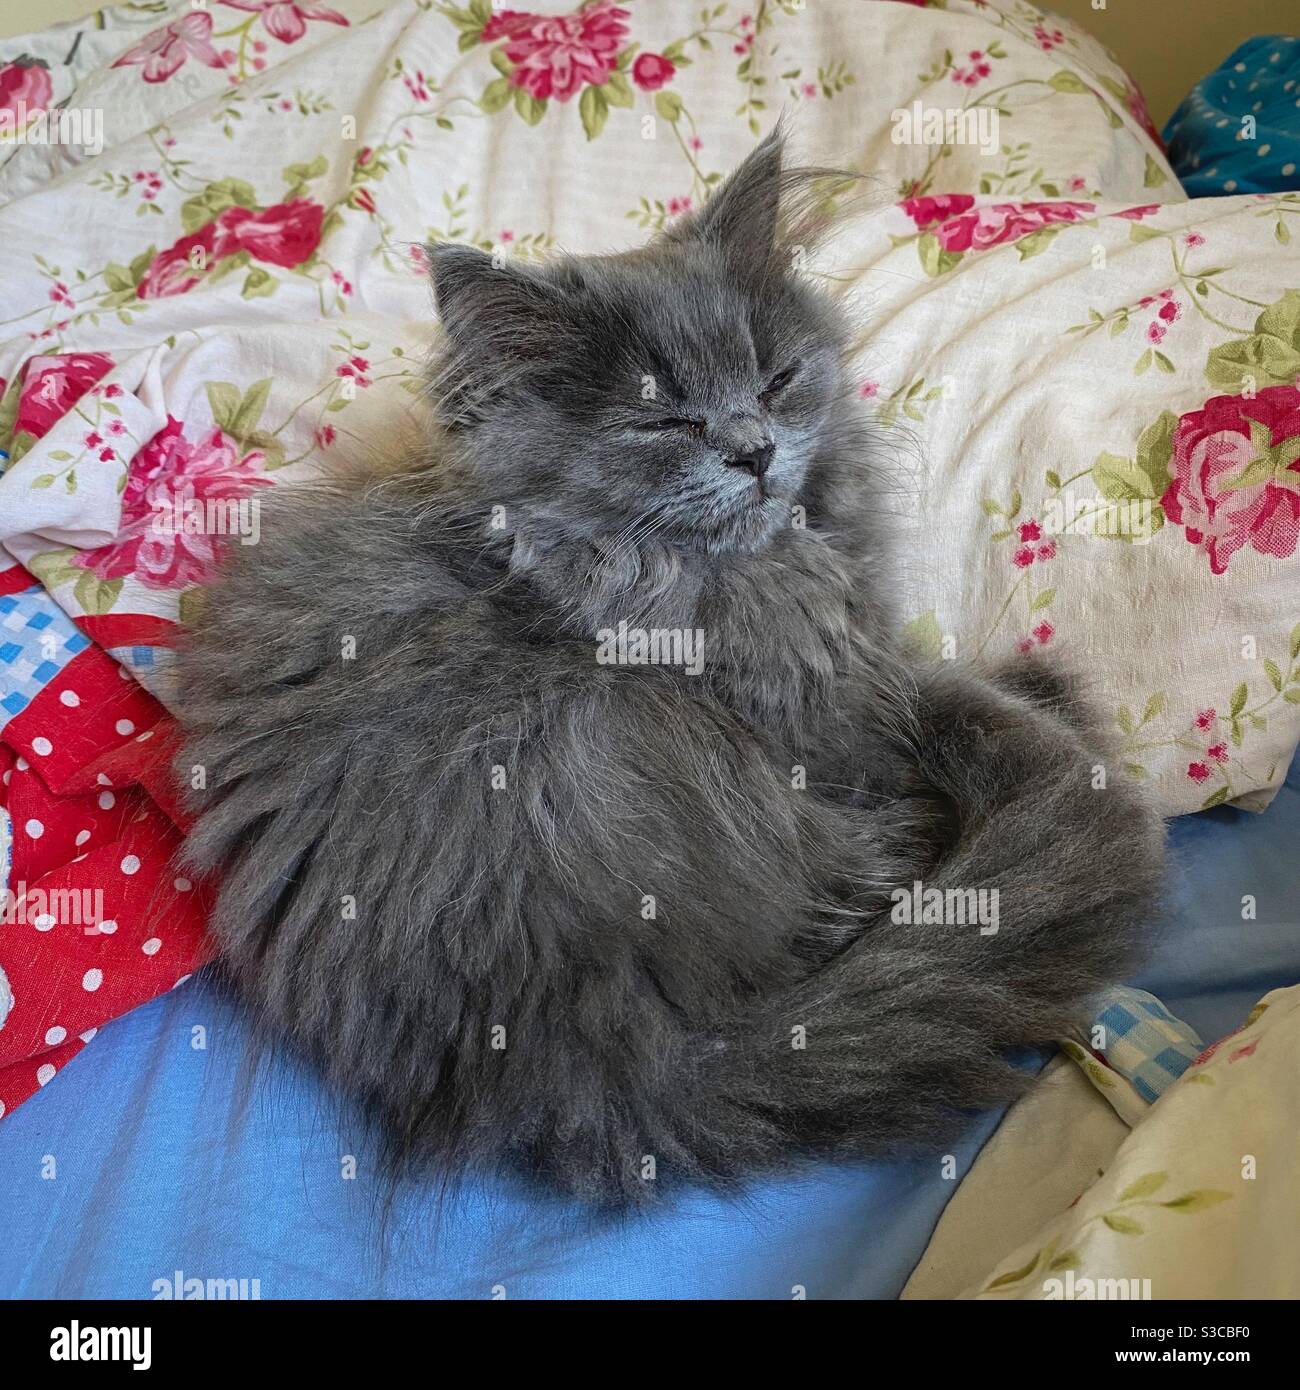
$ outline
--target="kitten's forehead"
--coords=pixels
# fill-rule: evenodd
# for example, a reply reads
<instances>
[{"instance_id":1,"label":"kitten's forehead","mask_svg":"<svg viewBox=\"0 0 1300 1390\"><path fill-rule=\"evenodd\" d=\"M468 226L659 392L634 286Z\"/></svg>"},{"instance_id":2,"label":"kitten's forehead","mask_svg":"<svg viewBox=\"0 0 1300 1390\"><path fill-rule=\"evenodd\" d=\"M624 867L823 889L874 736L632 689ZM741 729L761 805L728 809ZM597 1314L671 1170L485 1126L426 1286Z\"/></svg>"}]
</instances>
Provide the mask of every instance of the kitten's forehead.
<instances>
[{"instance_id":1,"label":"kitten's forehead","mask_svg":"<svg viewBox=\"0 0 1300 1390\"><path fill-rule=\"evenodd\" d=\"M592 281L591 311L623 332L628 362L643 364L647 373L665 369L686 389L702 388L731 378L750 379L758 366L754 336L755 294L720 257L674 249L660 254L609 258Z\"/></svg>"}]
</instances>

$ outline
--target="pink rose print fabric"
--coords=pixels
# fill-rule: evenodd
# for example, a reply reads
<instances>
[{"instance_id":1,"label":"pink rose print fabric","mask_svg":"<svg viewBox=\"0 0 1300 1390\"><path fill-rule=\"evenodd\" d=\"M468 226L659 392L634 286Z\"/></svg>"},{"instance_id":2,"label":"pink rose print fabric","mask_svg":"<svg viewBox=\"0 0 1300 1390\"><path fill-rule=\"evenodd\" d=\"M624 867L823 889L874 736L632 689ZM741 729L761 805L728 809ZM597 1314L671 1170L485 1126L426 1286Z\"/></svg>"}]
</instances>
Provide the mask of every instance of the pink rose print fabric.
<instances>
[{"instance_id":1,"label":"pink rose print fabric","mask_svg":"<svg viewBox=\"0 0 1300 1390\"><path fill-rule=\"evenodd\" d=\"M988 249L1055 225L1076 222L1084 215L1095 210L1095 204L1064 200L1054 203L1006 203L976 208L974 198L966 195L908 199L901 205L919 228L934 235L943 249L952 252Z\"/></svg>"},{"instance_id":2,"label":"pink rose print fabric","mask_svg":"<svg viewBox=\"0 0 1300 1390\"><path fill-rule=\"evenodd\" d=\"M79 552L71 562L106 580L129 576L152 588L177 591L209 580L215 571L222 538L186 525L186 518L209 504L236 502L272 484L264 472L265 456L257 452L244 453L220 428L207 432L194 444L186 439L180 422L172 419L132 461L123 497L122 520L117 540L109 546Z\"/></svg>"},{"instance_id":3,"label":"pink rose print fabric","mask_svg":"<svg viewBox=\"0 0 1300 1390\"><path fill-rule=\"evenodd\" d=\"M1168 518L1183 528L1187 541L1205 550L1213 574L1224 574L1233 555L1246 545L1261 555L1282 559L1294 556L1300 534L1300 388L1281 386L1265 389L1254 401L1226 395L1209 400L1203 408L1181 417L1174 439L1174 476L1160 501Z\"/></svg>"},{"instance_id":4,"label":"pink rose print fabric","mask_svg":"<svg viewBox=\"0 0 1300 1390\"><path fill-rule=\"evenodd\" d=\"M245 250L255 259L286 268L293 268L304 262L315 250L320 240L324 207L308 199L296 199L258 211L236 206L223 213L217 224L218 247L217 258L238 250Z\"/></svg>"},{"instance_id":5,"label":"pink rose print fabric","mask_svg":"<svg viewBox=\"0 0 1300 1390\"><path fill-rule=\"evenodd\" d=\"M197 231L178 240L151 261L135 289L140 299L156 299L189 292L226 258L245 251L252 259L287 268L298 267L312 255L320 240L324 207L305 198L257 211L237 205Z\"/></svg>"},{"instance_id":6,"label":"pink rose print fabric","mask_svg":"<svg viewBox=\"0 0 1300 1390\"><path fill-rule=\"evenodd\" d=\"M226 60L212 45L213 18L204 11L195 11L155 30L125 52L114 62L113 67L139 65L145 82L160 83L170 78L192 57L212 68L223 68Z\"/></svg>"},{"instance_id":7,"label":"pink rose print fabric","mask_svg":"<svg viewBox=\"0 0 1300 1390\"><path fill-rule=\"evenodd\" d=\"M215 222L197 232L181 238L171 247L161 252L149 265L135 288L140 299L154 299L186 293L202 281L217 258L219 230Z\"/></svg>"},{"instance_id":8,"label":"pink rose print fabric","mask_svg":"<svg viewBox=\"0 0 1300 1390\"><path fill-rule=\"evenodd\" d=\"M25 129L31 117L46 109L51 104L52 90L48 64L25 54L11 62L0 64L0 113L8 117L14 130Z\"/></svg>"},{"instance_id":9,"label":"pink rose print fabric","mask_svg":"<svg viewBox=\"0 0 1300 1390\"><path fill-rule=\"evenodd\" d=\"M509 81L536 99L567 102L586 85L603 86L613 70L614 60L627 34L628 11L613 4L602 2L571 14L555 17L505 10L492 17L480 35L485 44L505 37L504 55L515 65Z\"/></svg>"},{"instance_id":10,"label":"pink rose print fabric","mask_svg":"<svg viewBox=\"0 0 1300 1390\"><path fill-rule=\"evenodd\" d=\"M671 80L676 70L673 64L660 54L648 53L640 53L634 60L631 68L632 78L638 87L646 91L657 91Z\"/></svg>"},{"instance_id":11,"label":"pink rose print fabric","mask_svg":"<svg viewBox=\"0 0 1300 1390\"><path fill-rule=\"evenodd\" d=\"M304 36L309 21L322 21L345 26L349 23L346 17L322 4L309 0L223 0L231 8L258 13L267 32L283 43L293 43Z\"/></svg>"},{"instance_id":12,"label":"pink rose print fabric","mask_svg":"<svg viewBox=\"0 0 1300 1390\"><path fill-rule=\"evenodd\" d=\"M103 353L36 355L28 360L15 418L15 428L39 438L59 419L69 412L85 394L109 372L113 365L111 358Z\"/></svg>"}]
</instances>

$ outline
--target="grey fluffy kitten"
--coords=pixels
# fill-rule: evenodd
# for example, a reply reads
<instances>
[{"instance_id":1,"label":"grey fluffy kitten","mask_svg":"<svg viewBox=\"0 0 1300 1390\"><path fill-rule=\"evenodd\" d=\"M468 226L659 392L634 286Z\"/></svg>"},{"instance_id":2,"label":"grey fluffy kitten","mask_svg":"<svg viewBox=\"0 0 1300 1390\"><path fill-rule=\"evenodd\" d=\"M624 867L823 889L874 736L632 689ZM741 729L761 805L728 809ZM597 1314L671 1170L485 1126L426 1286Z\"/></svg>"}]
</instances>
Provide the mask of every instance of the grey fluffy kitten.
<instances>
[{"instance_id":1,"label":"grey fluffy kitten","mask_svg":"<svg viewBox=\"0 0 1300 1390\"><path fill-rule=\"evenodd\" d=\"M967 1112L1015 1093L1009 1048L1050 1041L1082 1015L1091 992L1128 970L1153 915L1163 856L1160 821L1120 778L1092 786L1109 754L1100 731L1063 680L1028 660L994 676L912 665L899 650L883 594L870 445L839 362L846 337L830 303L791 270L790 236L806 237L809 179L784 169L777 136L766 140L699 213L632 254L500 266L465 245L429 248L446 350L432 381L441 432L421 463L388 475L288 493L269 504L259 547L235 547L180 664L184 771L206 769L185 864L220 876L212 927L233 976L264 1019L379 1114L399 1159L522 1170L598 1203L643 1201L672 1178L731 1184L756 1171L830 1155L875 1155L941 1139ZM929 888L1000 890L999 930L893 922L890 891L919 879ZM598 662L598 633L628 628L704 632L703 667Z\"/></svg>"}]
</instances>

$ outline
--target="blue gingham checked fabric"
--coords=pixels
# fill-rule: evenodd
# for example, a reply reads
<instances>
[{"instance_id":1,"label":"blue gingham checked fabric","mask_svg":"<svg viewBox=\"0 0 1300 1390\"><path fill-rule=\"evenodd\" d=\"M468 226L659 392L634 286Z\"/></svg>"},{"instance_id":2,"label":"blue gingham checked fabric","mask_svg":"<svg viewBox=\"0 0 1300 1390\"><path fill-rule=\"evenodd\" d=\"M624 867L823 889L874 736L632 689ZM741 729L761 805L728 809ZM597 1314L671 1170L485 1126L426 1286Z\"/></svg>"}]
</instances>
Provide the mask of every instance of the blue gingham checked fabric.
<instances>
[{"instance_id":1,"label":"blue gingham checked fabric","mask_svg":"<svg viewBox=\"0 0 1300 1390\"><path fill-rule=\"evenodd\" d=\"M24 591L0 597L0 727L22 711L48 682L79 652L90 645L90 639L81 632L41 585L37 584Z\"/></svg>"},{"instance_id":2,"label":"blue gingham checked fabric","mask_svg":"<svg viewBox=\"0 0 1300 1390\"><path fill-rule=\"evenodd\" d=\"M1116 987L1103 996L1091 1025L1063 1044L1067 1052L1125 1120L1131 1124L1186 1071L1205 1047L1193 1028L1174 1016L1151 993L1129 987Z\"/></svg>"},{"instance_id":3,"label":"blue gingham checked fabric","mask_svg":"<svg viewBox=\"0 0 1300 1390\"><path fill-rule=\"evenodd\" d=\"M1123 986L1110 992L1105 1006L1096 1016L1094 1025L1104 1029L1105 1039L1099 1049L1114 1069L1127 1078L1142 1097L1151 1104L1187 1069L1204 1048L1204 1044L1189 1026L1169 1013L1157 998L1143 991Z\"/></svg>"}]
</instances>

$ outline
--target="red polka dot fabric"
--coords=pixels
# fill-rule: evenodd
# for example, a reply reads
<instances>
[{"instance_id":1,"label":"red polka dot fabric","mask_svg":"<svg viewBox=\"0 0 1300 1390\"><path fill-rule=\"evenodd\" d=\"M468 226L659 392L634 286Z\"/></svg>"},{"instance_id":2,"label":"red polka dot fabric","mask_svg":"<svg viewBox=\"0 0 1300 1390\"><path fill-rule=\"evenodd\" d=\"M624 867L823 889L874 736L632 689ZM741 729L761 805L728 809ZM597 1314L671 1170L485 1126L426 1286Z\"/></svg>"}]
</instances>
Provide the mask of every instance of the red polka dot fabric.
<instances>
[{"instance_id":1,"label":"red polka dot fabric","mask_svg":"<svg viewBox=\"0 0 1300 1390\"><path fill-rule=\"evenodd\" d=\"M8 858L0 915L0 1117L54 1079L63 1066L87 1046L103 1024L176 986L206 959L207 889L189 882L175 865L183 834L169 763L176 744L176 726L161 706L103 647L85 644L0 729L0 806L7 817ZM44 592L20 566L0 571L0 594L36 599Z\"/></svg>"}]
</instances>

